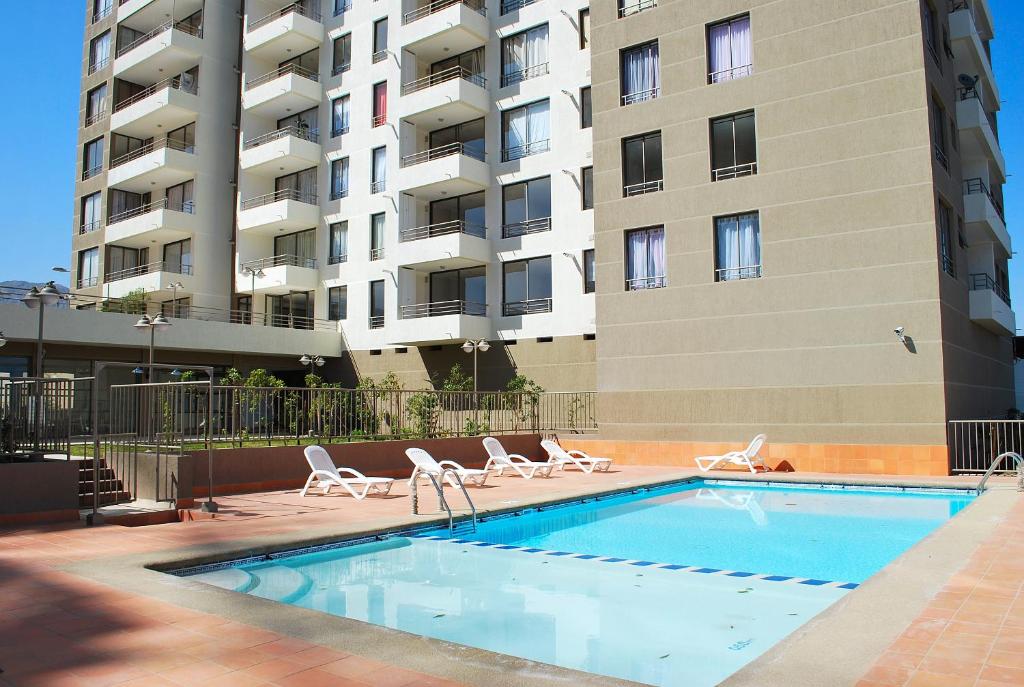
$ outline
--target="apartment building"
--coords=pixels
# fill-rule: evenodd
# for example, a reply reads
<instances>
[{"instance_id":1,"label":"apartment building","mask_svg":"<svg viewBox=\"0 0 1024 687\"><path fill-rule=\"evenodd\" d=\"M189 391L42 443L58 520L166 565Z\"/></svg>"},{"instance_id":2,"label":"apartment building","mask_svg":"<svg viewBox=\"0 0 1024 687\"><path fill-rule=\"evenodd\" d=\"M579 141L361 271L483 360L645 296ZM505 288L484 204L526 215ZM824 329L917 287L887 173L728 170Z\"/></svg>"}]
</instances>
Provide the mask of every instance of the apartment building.
<instances>
[{"instance_id":1,"label":"apartment building","mask_svg":"<svg viewBox=\"0 0 1024 687\"><path fill-rule=\"evenodd\" d=\"M999 93L988 50L994 27L987 1L905 0L834 2L799 0L622 0L593 6L593 78L599 427L603 438L684 442L741 440L766 431L774 443L944 445L946 419L1002 417L1013 404L1011 336L1016 328L1005 276L1011 248L1000 201L1006 168L998 142Z\"/></svg>"}]
</instances>

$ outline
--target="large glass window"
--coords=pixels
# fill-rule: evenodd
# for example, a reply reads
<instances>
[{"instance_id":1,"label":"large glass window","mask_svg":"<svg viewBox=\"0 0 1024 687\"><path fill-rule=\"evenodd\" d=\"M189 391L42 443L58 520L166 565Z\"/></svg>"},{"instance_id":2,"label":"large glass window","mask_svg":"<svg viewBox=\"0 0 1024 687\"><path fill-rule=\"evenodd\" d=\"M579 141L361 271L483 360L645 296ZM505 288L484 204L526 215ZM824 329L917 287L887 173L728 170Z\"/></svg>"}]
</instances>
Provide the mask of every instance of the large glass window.
<instances>
[{"instance_id":1,"label":"large glass window","mask_svg":"<svg viewBox=\"0 0 1024 687\"><path fill-rule=\"evenodd\" d=\"M549 70L548 61L548 25L544 24L502 39L502 65L501 87L509 86L531 78L547 74Z\"/></svg>"},{"instance_id":2,"label":"large glass window","mask_svg":"<svg viewBox=\"0 0 1024 687\"><path fill-rule=\"evenodd\" d=\"M931 120L931 130L935 156L942 166L948 169L948 157L946 151L946 119L945 110L942 104L936 96L932 95L929 102L929 112Z\"/></svg>"},{"instance_id":3,"label":"large glass window","mask_svg":"<svg viewBox=\"0 0 1024 687\"><path fill-rule=\"evenodd\" d=\"M89 126L103 118L107 113L107 84L104 83L89 91L87 96L85 125Z\"/></svg>"},{"instance_id":4,"label":"large glass window","mask_svg":"<svg viewBox=\"0 0 1024 687\"><path fill-rule=\"evenodd\" d=\"M329 230L329 264L338 264L347 261L347 253L348 221L342 221L331 224Z\"/></svg>"},{"instance_id":5,"label":"large glass window","mask_svg":"<svg viewBox=\"0 0 1024 687\"><path fill-rule=\"evenodd\" d=\"M87 249L78 252L78 270L77 287L82 288L96 286L99 280L99 251L98 247Z\"/></svg>"},{"instance_id":6,"label":"large glass window","mask_svg":"<svg viewBox=\"0 0 1024 687\"><path fill-rule=\"evenodd\" d=\"M96 192L85 196L81 199L80 234L86 234L101 228L102 224L102 196L101 192Z\"/></svg>"},{"instance_id":7,"label":"large glass window","mask_svg":"<svg viewBox=\"0 0 1024 687\"><path fill-rule=\"evenodd\" d=\"M110 14L112 10L114 0L93 0L93 5L92 22L95 23L101 20Z\"/></svg>"},{"instance_id":8,"label":"large glass window","mask_svg":"<svg viewBox=\"0 0 1024 687\"><path fill-rule=\"evenodd\" d=\"M926 48L936 63L941 66L938 49L938 37L937 14L930 0L921 0L922 25L923 37Z\"/></svg>"},{"instance_id":9,"label":"large glass window","mask_svg":"<svg viewBox=\"0 0 1024 687\"><path fill-rule=\"evenodd\" d=\"M344 95L333 100L332 105L332 138L349 133L351 112L350 105L350 95Z\"/></svg>"},{"instance_id":10,"label":"large glass window","mask_svg":"<svg viewBox=\"0 0 1024 687\"><path fill-rule=\"evenodd\" d=\"M480 47L431 64L430 69L430 74L433 75L439 74L453 68L461 68L461 74L468 74L474 76L483 76L485 69L485 51L483 47ZM481 85L485 83L479 79L474 80Z\"/></svg>"},{"instance_id":11,"label":"large glass window","mask_svg":"<svg viewBox=\"0 0 1024 687\"><path fill-rule=\"evenodd\" d=\"M387 115L387 82L379 82L373 86L372 97L372 127L381 126L386 123Z\"/></svg>"},{"instance_id":12,"label":"large glass window","mask_svg":"<svg viewBox=\"0 0 1024 687\"><path fill-rule=\"evenodd\" d=\"M344 34L334 39L333 44L333 58L332 75L337 75L349 70L351 67L351 34Z\"/></svg>"},{"instance_id":13,"label":"large glass window","mask_svg":"<svg viewBox=\"0 0 1024 687\"><path fill-rule=\"evenodd\" d=\"M314 320L314 292L293 292L288 294L267 296L267 312L269 313L271 326L301 329L312 329Z\"/></svg>"},{"instance_id":14,"label":"large glass window","mask_svg":"<svg viewBox=\"0 0 1024 687\"><path fill-rule=\"evenodd\" d=\"M952 208L940 199L937 206L938 210L937 223L938 227L939 251L942 270L951 276L956 277L956 264L952 231Z\"/></svg>"},{"instance_id":15,"label":"large glass window","mask_svg":"<svg viewBox=\"0 0 1024 687\"><path fill-rule=\"evenodd\" d=\"M502 190L503 202L503 214L502 237L509 238L551 230L551 180L548 176L504 186Z\"/></svg>"},{"instance_id":16,"label":"large glass window","mask_svg":"<svg viewBox=\"0 0 1024 687\"><path fill-rule=\"evenodd\" d=\"M126 278L141 273L140 268L148 264L149 254L148 248L131 248L113 245L107 245L107 257L105 266L107 279L109 281Z\"/></svg>"},{"instance_id":17,"label":"large glass window","mask_svg":"<svg viewBox=\"0 0 1024 687\"><path fill-rule=\"evenodd\" d=\"M625 197L659 191L663 189L663 176L661 131L632 137L622 140L623 196Z\"/></svg>"},{"instance_id":18,"label":"large glass window","mask_svg":"<svg viewBox=\"0 0 1024 687\"><path fill-rule=\"evenodd\" d=\"M588 249L583 251L584 292L585 293L593 293L596 291L595 268L595 253L594 249Z\"/></svg>"},{"instance_id":19,"label":"large glass window","mask_svg":"<svg viewBox=\"0 0 1024 687\"><path fill-rule=\"evenodd\" d=\"M317 81L319 73L319 48L314 48L306 52L283 61L279 64L279 68L294 67L297 74L310 77Z\"/></svg>"},{"instance_id":20,"label":"large glass window","mask_svg":"<svg viewBox=\"0 0 1024 687\"><path fill-rule=\"evenodd\" d=\"M383 259L384 255L386 217L385 213L377 213L370 216L370 250L369 257L370 261Z\"/></svg>"},{"instance_id":21,"label":"large glass window","mask_svg":"<svg viewBox=\"0 0 1024 687\"><path fill-rule=\"evenodd\" d=\"M376 63L385 59L387 55L388 43L388 19L385 17L374 22L373 27L373 48L372 61Z\"/></svg>"},{"instance_id":22,"label":"large glass window","mask_svg":"<svg viewBox=\"0 0 1024 687\"><path fill-rule=\"evenodd\" d=\"M590 25L590 11L588 7L579 11L578 18L580 50L589 49L591 32Z\"/></svg>"},{"instance_id":23,"label":"large glass window","mask_svg":"<svg viewBox=\"0 0 1024 687\"><path fill-rule=\"evenodd\" d=\"M626 291L665 287L666 281L665 236L663 226L630 231L626 232Z\"/></svg>"},{"instance_id":24,"label":"large glass window","mask_svg":"<svg viewBox=\"0 0 1024 687\"><path fill-rule=\"evenodd\" d=\"M593 209L594 204L593 193L593 166L586 167L581 170L582 194L582 210Z\"/></svg>"},{"instance_id":25,"label":"large glass window","mask_svg":"<svg viewBox=\"0 0 1024 687\"><path fill-rule=\"evenodd\" d=\"M748 14L709 26L707 39L708 43L709 70L708 83L712 84L749 76L752 72L752 42L750 18Z\"/></svg>"},{"instance_id":26,"label":"large glass window","mask_svg":"<svg viewBox=\"0 0 1024 687\"><path fill-rule=\"evenodd\" d=\"M290 264L301 267L316 268L316 232L314 228L281 236L274 236L274 256L282 259L285 264Z\"/></svg>"},{"instance_id":27,"label":"large glass window","mask_svg":"<svg viewBox=\"0 0 1024 687\"><path fill-rule=\"evenodd\" d=\"M163 270L181 274L192 274L192 266L191 240L187 239L180 241L166 244L163 249Z\"/></svg>"},{"instance_id":28,"label":"large glass window","mask_svg":"<svg viewBox=\"0 0 1024 687\"><path fill-rule=\"evenodd\" d=\"M331 188L330 199L335 200L347 197L349 192L349 158L345 157L331 161Z\"/></svg>"},{"instance_id":29,"label":"large glass window","mask_svg":"<svg viewBox=\"0 0 1024 687\"><path fill-rule=\"evenodd\" d=\"M580 89L581 129L592 128L592 111L591 88L589 85Z\"/></svg>"},{"instance_id":30,"label":"large glass window","mask_svg":"<svg viewBox=\"0 0 1024 687\"><path fill-rule=\"evenodd\" d=\"M280 199L290 199L311 204L317 204L317 168L313 167L308 169L279 177L275 179L275 191Z\"/></svg>"},{"instance_id":31,"label":"large glass window","mask_svg":"<svg viewBox=\"0 0 1024 687\"><path fill-rule=\"evenodd\" d=\"M298 137L315 142L318 141L319 126L318 121L318 108L314 107L278 120L277 126L278 130L289 129L293 131Z\"/></svg>"},{"instance_id":32,"label":"large glass window","mask_svg":"<svg viewBox=\"0 0 1024 687\"><path fill-rule=\"evenodd\" d=\"M752 111L711 120L712 182L757 174L757 153L754 111Z\"/></svg>"},{"instance_id":33,"label":"large glass window","mask_svg":"<svg viewBox=\"0 0 1024 687\"><path fill-rule=\"evenodd\" d=\"M108 194L108 224L127 219L143 212L143 208L151 202L151 193L142 194L125 191L118 189L109 189Z\"/></svg>"},{"instance_id":34,"label":"large glass window","mask_svg":"<svg viewBox=\"0 0 1024 687\"><path fill-rule=\"evenodd\" d=\"M334 321L339 321L347 319L347 286L338 286L328 288L328 319Z\"/></svg>"},{"instance_id":35,"label":"large glass window","mask_svg":"<svg viewBox=\"0 0 1024 687\"><path fill-rule=\"evenodd\" d=\"M546 99L502 112L503 148L503 161L515 160L531 155L545 152L550 149L549 99Z\"/></svg>"},{"instance_id":36,"label":"large glass window","mask_svg":"<svg viewBox=\"0 0 1024 687\"><path fill-rule=\"evenodd\" d=\"M378 193L383 192L386 188L386 164L387 160L386 155L386 147L382 146L372 150L371 159L371 193Z\"/></svg>"},{"instance_id":37,"label":"large glass window","mask_svg":"<svg viewBox=\"0 0 1024 687\"><path fill-rule=\"evenodd\" d=\"M549 255L530 259L503 263L503 316L513 316L552 311L551 259Z\"/></svg>"},{"instance_id":38,"label":"large glass window","mask_svg":"<svg viewBox=\"0 0 1024 687\"><path fill-rule=\"evenodd\" d=\"M100 173L103 168L104 139L101 137L85 144L83 158L83 179L87 179Z\"/></svg>"},{"instance_id":39,"label":"large glass window","mask_svg":"<svg viewBox=\"0 0 1024 687\"><path fill-rule=\"evenodd\" d=\"M188 153L195 153L195 141L196 123L193 122L168 132L166 136L168 147Z\"/></svg>"},{"instance_id":40,"label":"large glass window","mask_svg":"<svg viewBox=\"0 0 1024 687\"><path fill-rule=\"evenodd\" d=\"M456 227L464 233L484 237L486 233L485 192L481 191L465 195L432 201L429 207L429 223L431 230L430 235L445 233L449 233L449 228Z\"/></svg>"},{"instance_id":41,"label":"large glass window","mask_svg":"<svg viewBox=\"0 0 1024 687\"><path fill-rule=\"evenodd\" d=\"M716 266L716 281L726 281L761 277L762 271L760 249L759 213L747 213L739 215L720 217L715 220Z\"/></svg>"},{"instance_id":42,"label":"large glass window","mask_svg":"<svg viewBox=\"0 0 1024 687\"><path fill-rule=\"evenodd\" d=\"M173 186L167 188L165 194L167 209L188 214L193 214L194 210L193 194L194 184L194 180L189 180L180 184Z\"/></svg>"},{"instance_id":43,"label":"large glass window","mask_svg":"<svg viewBox=\"0 0 1024 687\"><path fill-rule=\"evenodd\" d=\"M622 104L627 105L656 98L660 95L660 81L659 48L657 40L624 50L621 54L621 90Z\"/></svg>"},{"instance_id":44,"label":"large glass window","mask_svg":"<svg viewBox=\"0 0 1024 687\"><path fill-rule=\"evenodd\" d=\"M381 280L370 282L369 297L369 329L383 328L385 319L385 282Z\"/></svg>"},{"instance_id":45,"label":"large glass window","mask_svg":"<svg viewBox=\"0 0 1024 687\"><path fill-rule=\"evenodd\" d=\"M429 302L431 306L431 314L465 314L482 316L486 314L486 274L484 266L430 273L430 285Z\"/></svg>"},{"instance_id":46,"label":"large glass window","mask_svg":"<svg viewBox=\"0 0 1024 687\"><path fill-rule=\"evenodd\" d=\"M111 44L111 31L107 31L93 39L90 43L88 72L91 74L107 66L110 60Z\"/></svg>"},{"instance_id":47,"label":"large glass window","mask_svg":"<svg viewBox=\"0 0 1024 687\"><path fill-rule=\"evenodd\" d=\"M461 144L461 153L479 160L485 160L485 120L481 118L430 132L429 137L429 149L437 152L438 155L453 150L445 147Z\"/></svg>"}]
</instances>

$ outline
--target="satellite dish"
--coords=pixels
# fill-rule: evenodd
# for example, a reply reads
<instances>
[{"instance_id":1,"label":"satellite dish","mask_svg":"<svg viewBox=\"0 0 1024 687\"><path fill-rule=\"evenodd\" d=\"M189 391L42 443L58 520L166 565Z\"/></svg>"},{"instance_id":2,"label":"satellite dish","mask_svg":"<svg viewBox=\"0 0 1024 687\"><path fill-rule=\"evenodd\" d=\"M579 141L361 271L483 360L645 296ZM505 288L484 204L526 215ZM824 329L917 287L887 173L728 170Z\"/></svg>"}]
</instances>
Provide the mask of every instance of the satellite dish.
<instances>
[{"instance_id":1,"label":"satellite dish","mask_svg":"<svg viewBox=\"0 0 1024 687\"><path fill-rule=\"evenodd\" d=\"M980 78L977 76L972 77L967 74L962 73L958 75L958 80L961 85L965 88L974 88Z\"/></svg>"}]
</instances>

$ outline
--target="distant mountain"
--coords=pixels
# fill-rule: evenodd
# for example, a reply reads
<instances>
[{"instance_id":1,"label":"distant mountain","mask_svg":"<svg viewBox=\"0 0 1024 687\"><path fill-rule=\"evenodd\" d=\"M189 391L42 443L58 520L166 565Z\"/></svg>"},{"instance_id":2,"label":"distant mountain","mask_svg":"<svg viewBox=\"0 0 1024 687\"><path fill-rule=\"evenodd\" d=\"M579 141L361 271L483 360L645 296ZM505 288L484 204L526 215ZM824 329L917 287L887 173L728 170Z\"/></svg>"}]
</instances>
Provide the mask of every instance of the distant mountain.
<instances>
[{"instance_id":1,"label":"distant mountain","mask_svg":"<svg viewBox=\"0 0 1024 687\"><path fill-rule=\"evenodd\" d=\"M0 281L0 303L19 302L24 293L31 289L33 286L40 287L44 286L46 282L31 282L19 280L9 280L5 281ZM65 294L69 292L69 288L60 284L53 285L60 293ZM69 306L66 300L62 300L55 306L65 308Z\"/></svg>"}]
</instances>

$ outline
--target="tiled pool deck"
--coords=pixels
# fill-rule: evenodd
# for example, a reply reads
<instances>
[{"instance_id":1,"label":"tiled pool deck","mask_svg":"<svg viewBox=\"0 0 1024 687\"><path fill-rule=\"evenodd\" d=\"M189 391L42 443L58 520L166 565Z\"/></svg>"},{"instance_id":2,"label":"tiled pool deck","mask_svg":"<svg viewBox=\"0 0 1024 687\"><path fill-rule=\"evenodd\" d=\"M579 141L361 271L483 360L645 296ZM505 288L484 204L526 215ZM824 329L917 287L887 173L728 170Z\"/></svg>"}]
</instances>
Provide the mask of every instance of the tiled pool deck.
<instances>
[{"instance_id":1,"label":"tiled pool deck","mask_svg":"<svg viewBox=\"0 0 1024 687\"><path fill-rule=\"evenodd\" d=\"M215 520L136 527L31 526L0 528L0 685L92 686L113 685L229 685L423 687L461 684L347 650L344 634L326 646L167 601L166 589L131 588L103 575L104 560L139 555L167 559L213 555L215 551L251 547L259 543L330 535L340 527L356 531L396 526L413 521L406 485L397 483L393 498L357 501L346 496L300 498L296 492L275 492L219 498L223 514ZM865 662L863 687L890 685L1024 685L1024 595L1024 499L1017 497L1006 517L976 549L970 559L885 653ZM504 508L691 475L688 470L631 466L592 476L568 471L551 480L494 479L495 486L471 491L479 508ZM801 474L785 478L836 481L836 476ZM571 684L624 684L601 678ZM529 684L545 684L542 670L532 674ZM425 510L434 506L433 495L421 492ZM513 673L500 684L525 684ZM963 480L928 480L933 483L965 485Z\"/></svg>"}]
</instances>

